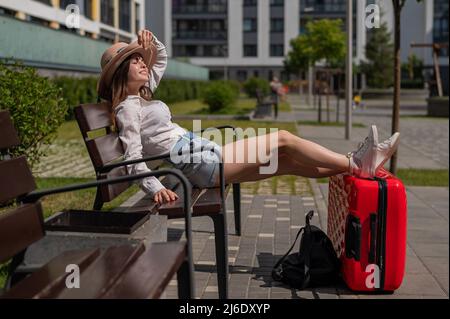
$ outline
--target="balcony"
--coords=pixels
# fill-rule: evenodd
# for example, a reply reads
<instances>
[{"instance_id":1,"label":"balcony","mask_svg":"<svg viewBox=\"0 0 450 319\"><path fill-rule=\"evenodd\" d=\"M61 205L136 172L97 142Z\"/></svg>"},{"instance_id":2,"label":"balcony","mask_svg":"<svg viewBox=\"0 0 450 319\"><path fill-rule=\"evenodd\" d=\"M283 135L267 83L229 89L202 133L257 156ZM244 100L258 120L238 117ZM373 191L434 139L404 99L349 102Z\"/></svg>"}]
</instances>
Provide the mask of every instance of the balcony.
<instances>
[{"instance_id":1,"label":"balcony","mask_svg":"<svg viewBox=\"0 0 450 319\"><path fill-rule=\"evenodd\" d=\"M173 39L184 40L215 40L226 41L227 39L227 32L226 30L223 30L219 31L175 31L173 35Z\"/></svg>"},{"instance_id":2,"label":"balcony","mask_svg":"<svg viewBox=\"0 0 450 319\"><path fill-rule=\"evenodd\" d=\"M225 4L212 4L208 5L182 5L174 7L173 8L173 14L209 14L207 13L214 14L226 14L227 12L227 5Z\"/></svg>"},{"instance_id":3,"label":"balcony","mask_svg":"<svg viewBox=\"0 0 450 319\"><path fill-rule=\"evenodd\" d=\"M347 5L343 4L329 3L331 4L307 4L301 7L301 14L304 15L318 15L323 16L341 14L345 15L346 13L346 6Z\"/></svg>"}]
</instances>

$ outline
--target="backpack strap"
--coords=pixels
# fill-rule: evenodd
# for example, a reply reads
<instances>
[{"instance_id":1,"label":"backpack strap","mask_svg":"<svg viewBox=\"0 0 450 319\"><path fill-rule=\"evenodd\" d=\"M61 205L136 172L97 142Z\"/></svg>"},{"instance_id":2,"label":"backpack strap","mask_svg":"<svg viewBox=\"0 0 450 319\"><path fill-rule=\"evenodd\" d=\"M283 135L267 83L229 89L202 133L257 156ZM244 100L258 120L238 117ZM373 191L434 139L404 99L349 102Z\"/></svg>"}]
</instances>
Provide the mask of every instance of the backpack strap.
<instances>
[{"instance_id":1,"label":"backpack strap","mask_svg":"<svg viewBox=\"0 0 450 319\"><path fill-rule=\"evenodd\" d=\"M305 279L302 286L302 289L306 288L309 284L310 280L310 256L312 247L311 228L310 222L314 214L314 213L313 209L306 214L305 219L305 234L303 237L302 242L304 249L304 269L305 275L304 277Z\"/></svg>"},{"instance_id":2,"label":"backpack strap","mask_svg":"<svg viewBox=\"0 0 450 319\"><path fill-rule=\"evenodd\" d=\"M305 280L303 286L303 288L307 286L310 280L310 272L309 274L310 260L309 256L312 246L310 236L311 232L310 227L310 220L312 219L314 212L313 210L307 213L305 218L306 224L305 226L300 228L293 243L290 248L277 262L273 268L273 272L277 272L280 265L287 257L290 253L294 247L301 233L305 230L305 236L307 232L309 234L302 238L308 237L307 244L306 249L307 247L307 253L305 257Z\"/></svg>"},{"instance_id":3,"label":"backpack strap","mask_svg":"<svg viewBox=\"0 0 450 319\"><path fill-rule=\"evenodd\" d=\"M294 247L298 239L300 234L304 231L305 227L301 227L296 236L296 238L290 248L277 262L273 268L274 269L278 268L281 263L285 260L290 253Z\"/></svg>"}]
</instances>

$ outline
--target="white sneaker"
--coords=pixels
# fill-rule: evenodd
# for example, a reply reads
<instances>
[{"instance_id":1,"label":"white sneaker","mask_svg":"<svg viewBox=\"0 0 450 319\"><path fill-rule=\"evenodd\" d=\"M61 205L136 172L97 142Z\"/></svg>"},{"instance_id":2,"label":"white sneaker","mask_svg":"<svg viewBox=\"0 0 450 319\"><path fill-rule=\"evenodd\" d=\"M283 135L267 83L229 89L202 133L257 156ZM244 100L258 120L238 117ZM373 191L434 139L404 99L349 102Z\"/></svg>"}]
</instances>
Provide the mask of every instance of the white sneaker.
<instances>
[{"instance_id":1,"label":"white sneaker","mask_svg":"<svg viewBox=\"0 0 450 319\"><path fill-rule=\"evenodd\" d=\"M376 163L375 174L379 171L378 170L382 168L385 163L393 154L396 150L399 144L399 138L400 134L401 133L397 132L394 134L388 139L377 145Z\"/></svg>"},{"instance_id":2,"label":"white sneaker","mask_svg":"<svg viewBox=\"0 0 450 319\"><path fill-rule=\"evenodd\" d=\"M376 126L372 125L370 129L369 134L365 139L359 146L359 147L355 152L349 153L350 161L350 168L351 173L360 177L365 178L373 177L375 174L376 163L377 157L378 138L378 134Z\"/></svg>"}]
</instances>

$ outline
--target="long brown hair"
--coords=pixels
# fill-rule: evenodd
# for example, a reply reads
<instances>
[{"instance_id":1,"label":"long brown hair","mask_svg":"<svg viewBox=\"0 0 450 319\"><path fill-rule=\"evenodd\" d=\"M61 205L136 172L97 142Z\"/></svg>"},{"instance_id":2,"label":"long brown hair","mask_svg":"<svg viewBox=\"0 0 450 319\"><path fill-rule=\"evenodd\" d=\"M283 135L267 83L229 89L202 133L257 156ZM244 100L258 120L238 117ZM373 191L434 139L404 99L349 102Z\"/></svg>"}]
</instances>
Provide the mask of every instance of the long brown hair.
<instances>
[{"instance_id":1,"label":"long brown hair","mask_svg":"<svg viewBox=\"0 0 450 319\"><path fill-rule=\"evenodd\" d=\"M113 76L111 88L111 113L113 122L115 125L115 119L114 110L128 95L127 86L128 88L128 75L130 64L131 56L124 60L116 70ZM146 100L149 101L152 99L153 95L149 87L143 85L139 90L139 95Z\"/></svg>"}]
</instances>

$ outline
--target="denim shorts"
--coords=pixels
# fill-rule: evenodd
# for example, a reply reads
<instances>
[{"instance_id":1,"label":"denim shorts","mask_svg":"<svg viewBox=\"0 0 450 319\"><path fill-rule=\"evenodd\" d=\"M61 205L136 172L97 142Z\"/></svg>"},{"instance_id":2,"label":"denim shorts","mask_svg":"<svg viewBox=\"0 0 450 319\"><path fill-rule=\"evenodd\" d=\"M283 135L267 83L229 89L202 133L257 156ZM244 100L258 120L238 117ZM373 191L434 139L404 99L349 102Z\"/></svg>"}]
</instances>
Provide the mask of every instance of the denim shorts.
<instances>
[{"instance_id":1,"label":"denim shorts","mask_svg":"<svg viewBox=\"0 0 450 319\"><path fill-rule=\"evenodd\" d=\"M221 151L221 146L209 140L196 135L192 132L189 131L181 137L174 145L171 150L171 156L169 162L176 168L181 170L194 187L205 188L215 186L215 182L220 172L219 164L222 160Z\"/></svg>"}]
</instances>

